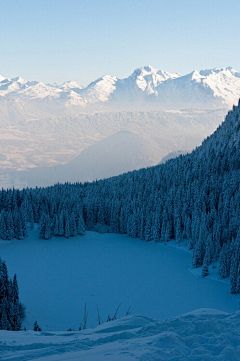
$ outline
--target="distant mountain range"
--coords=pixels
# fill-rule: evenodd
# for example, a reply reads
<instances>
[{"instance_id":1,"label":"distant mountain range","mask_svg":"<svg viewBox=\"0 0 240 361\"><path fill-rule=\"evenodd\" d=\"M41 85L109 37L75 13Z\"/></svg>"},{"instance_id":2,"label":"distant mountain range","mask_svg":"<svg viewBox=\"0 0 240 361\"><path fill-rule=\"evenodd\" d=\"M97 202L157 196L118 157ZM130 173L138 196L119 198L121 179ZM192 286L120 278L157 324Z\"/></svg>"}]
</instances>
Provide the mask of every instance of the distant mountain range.
<instances>
[{"instance_id":1,"label":"distant mountain range","mask_svg":"<svg viewBox=\"0 0 240 361\"><path fill-rule=\"evenodd\" d=\"M155 110L191 108L208 109L231 108L233 104L236 104L240 95L240 73L230 67L196 71L186 75L182 75L155 69L149 65L137 69L128 77L124 79L119 79L115 76L105 75L85 87L80 85L74 81L69 81L62 84L46 84L36 81L27 81L20 77L11 79L0 76L0 121L4 116L5 120L11 118L18 119L29 119L52 115L58 116L63 115L76 114L83 112L118 110Z\"/></svg>"},{"instance_id":2,"label":"distant mountain range","mask_svg":"<svg viewBox=\"0 0 240 361\"><path fill-rule=\"evenodd\" d=\"M108 75L103 76L85 87L74 81L69 81L62 84L46 84L36 81L28 81L19 77L11 79L0 76L0 187L49 185L59 181L82 181L98 179L153 165L191 150L198 145L219 126L227 112L240 99L240 73L229 67L225 68L196 71L186 75L158 70L150 66L136 69L128 78L121 79Z\"/></svg>"}]
</instances>

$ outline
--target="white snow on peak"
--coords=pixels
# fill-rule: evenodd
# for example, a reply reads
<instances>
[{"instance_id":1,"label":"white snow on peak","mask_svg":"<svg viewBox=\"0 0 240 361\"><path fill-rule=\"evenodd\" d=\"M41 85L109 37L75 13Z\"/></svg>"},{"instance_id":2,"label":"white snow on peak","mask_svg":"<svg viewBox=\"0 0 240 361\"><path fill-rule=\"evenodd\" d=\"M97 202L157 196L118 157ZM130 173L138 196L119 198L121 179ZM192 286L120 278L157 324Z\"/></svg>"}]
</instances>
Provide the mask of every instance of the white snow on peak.
<instances>
[{"instance_id":1,"label":"white snow on peak","mask_svg":"<svg viewBox=\"0 0 240 361\"><path fill-rule=\"evenodd\" d=\"M1 82L7 78L3 77L0 73L0 82Z\"/></svg>"},{"instance_id":2,"label":"white snow on peak","mask_svg":"<svg viewBox=\"0 0 240 361\"><path fill-rule=\"evenodd\" d=\"M61 90L48 86L41 82L37 82L32 86L28 86L26 87L20 91L20 94L23 95L28 98L35 99L55 98L59 97L59 92L60 94Z\"/></svg>"},{"instance_id":3,"label":"white snow on peak","mask_svg":"<svg viewBox=\"0 0 240 361\"><path fill-rule=\"evenodd\" d=\"M151 65L149 65L139 68L135 69L132 75L133 76L140 76L140 75L144 76L150 74L155 73L159 70L153 68Z\"/></svg>"},{"instance_id":4,"label":"white snow on peak","mask_svg":"<svg viewBox=\"0 0 240 361\"><path fill-rule=\"evenodd\" d=\"M199 73L205 77L202 81L203 84L208 87L213 91L214 96L222 99L224 103L230 107L235 104L240 95L240 73L236 72L231 66L226 68L216 68L208 70L204 70Z\"/></svg>"},{"instance_id":5,"label":"white snow on peak","mask_svg":"<svg viewBox=\"0 0 240 361\"><path fill-rule=\"evenodd\" d=\"M12 82L16 82L20 84L24 84L27 83L27 80L26 80L21 77L15 77L17 78L13 78L12 81Z\"/></svg>"},{"instance_id":6,"label":"white snow on peak","mask_svg":"<svg viewBox=\"0 0 240 361\"><path fill-rule=\"evenodd\" d=\"M181 74L179 73L171 73L166 71L158 70L157 73L159 75L161 75L164 80L173 79L180 77L181 77Z\"/></svg>"},{"instance_id":7,"label":"white snow on peak","mask_svg":"<svg viewBox=\"0 0 240 361\"><path fill-rule=\"evenodd\" d=\"M73 80L64 82L63 84L45 84L41 82L33 81L27 81L20 77L9 79L0 76L0 97L8 96L8 98L12 96L22 98L26 101L36 99L42 100L45 99L62 101L62 106L66 106L65 102L85 108L88 104L88 108L91 112L91 107L94 103L94 109L102 109L103 104L109 106L113 105L116 109L129 110L129 104L132 104L134 110L141 104L143 110L149 105L157 106L161 109L182 109L187 107L200 108L231 108L233 104L237 103L240 96L240 73L229 66L225 68L220 68L206 69L199 71L195 70L187 75L181 75L178 73L172 73L154 68L150 65L146 65L135 70L129 77L122 79L109 75L105 75L84 87Z\"/></svg>"},{"instance_id":8,"label":"white snow on peak","mask_svg":"<svg viewBox=\"0 0 240 361\"><path fill-rule=\"evenodd\" d=\"M55 87L57 87L66 91L74 89L83 89L84 87L85 86L80 85L75 81L73 80L69 80L71 81L67 81L59 85L55 84Z\"/></svg>"},{"instance_id":9,"label":"white snow on peak","mask_svg":"<svg viewBox=\"0 0 240 361\"><path fill-rule=\"evenodd\" d=\"M201 73L196 70L194 70L194 71L190 73L183 77L181 78L188 80L188 81L201 82L201 79L205 78L204 77L204 76L200 74Z\"/></svg>"},{"instance_id":10,"label":"white snow on peak","mask_svg":"<svg viewBox=\"0 0 240 361\"><path fill-rule=\"evenodd\" d=\"M161 70L156 69L149 65L139 68L137 68L128 79L134 79L136 87L150 95L153 94L158 95L157 89L156 89L160 84L169 79L174 79L180 76L180 74L176 73L171 73Z\"/></svg>"},{"instance_id":11,"label":"white snow on peak","mask_svg":"<svg viewBox=\"0 0 240 361\"><path fill-rule=\"evenodd\" d=\"M24 78L16 77L18 78L8 79L4 79L0 84L0 96L4 96L9 94L10 93L16 92L24 88L25 84L26 83L28 82L23 79Z\"/></svg>"},{"instance_id":12,"label":"white snow on peak","mask_svg":"<svg viewBox=\"0 0 240 361\"><path fill-rule=\"evenodd\" d=\"M140 68L137 68L132 74L131 76L133 77L137 77L141 76L146 77L144 76L150 75L157 74L161 76L163 80L166 80L170 78L174 78L173 79L178 77L181 75L178 73L171 73L166 71L160 70L154 68L150 65L145 66Z\"/></svg>"},{"instance_id":13,"label":"white snow on peak","mask_svg":"<svg viewBox=\"0 0 240 361\"><path fill-rule=\"evenodd\" d=\"M87 107L86 106L86 100L80 95L75 91L77 89L71 90L70 89L60 93L60 99L65 101L65 107L69 108L72 105L76 106L80 106L83 108Z\"/></svg>"},{"instance_id":14,"label":"white snow on peak","mask_svg":"<svg viewBox=\"0 0 240 361\"><path fill-rule=\"evenodd\" d=\"M88 87L84 88L80 93L82 95L89 98L90 102L99 101L103 102L107 102L109 98L110 95L114 92L116 88L116 84L118 80L115 76L106 75L89 84Z\"/></svg>"}]
</instances>

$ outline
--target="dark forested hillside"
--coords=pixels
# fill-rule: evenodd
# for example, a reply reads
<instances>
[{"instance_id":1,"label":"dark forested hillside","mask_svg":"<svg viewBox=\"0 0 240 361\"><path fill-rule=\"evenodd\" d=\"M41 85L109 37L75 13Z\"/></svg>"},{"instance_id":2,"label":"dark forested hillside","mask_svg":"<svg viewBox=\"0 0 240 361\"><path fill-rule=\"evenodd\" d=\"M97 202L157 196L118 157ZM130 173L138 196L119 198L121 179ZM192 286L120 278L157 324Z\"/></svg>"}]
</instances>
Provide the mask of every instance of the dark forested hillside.
<instances>
[{"instance_id":1,"label":"dark forested hillside","mask_svg":"<svg viewBox=\"0 0 240 361\"><path fill-rule=\"evenodd\" d=\"M220 259L219 272L222 277L230 277L232 294L240 291L240 149L240 103L228 113L225 120L212 136L206 139L201 146L191 153L169 161L165 164L124 174L110 179L83 184L73 184L57 185L46 188L26 189L21 191L9 190L0 192L0 207L1 211L0 234L2 239L20 238L26 234L26 222L40 222L40 237L48 239L53 234L67 237L84 233L84 222L88 230L103 228L111 232L126 233L132 237L138 237L146 241L167 241L174 237L179 243L183 239L187 239L190 247L193 251L193 266L203 265L203 275L208 275L208 265Z\"/></svg>"}]
</instances>

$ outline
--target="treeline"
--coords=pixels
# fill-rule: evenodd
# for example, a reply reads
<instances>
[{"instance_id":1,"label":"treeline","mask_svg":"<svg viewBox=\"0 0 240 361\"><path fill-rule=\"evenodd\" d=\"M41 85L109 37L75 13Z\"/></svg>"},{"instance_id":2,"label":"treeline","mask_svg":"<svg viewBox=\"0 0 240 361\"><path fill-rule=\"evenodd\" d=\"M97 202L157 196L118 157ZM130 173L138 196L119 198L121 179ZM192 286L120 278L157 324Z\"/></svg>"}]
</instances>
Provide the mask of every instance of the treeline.
<instances>
[{"instance_id":1,"label":"treeline","mask_svg":"<svg viewBox=\"0 0 240 361\"><path fill-rule=\"evenodd\" d=\"M27 223L32 230L35 223L39 223L39 237L45 239L49 239L53 236L64 236L68 238L72 236L81 235L85 234L85 226L82 214L83 212L83 205L81 196L72 192L71 186L66 185L64 189L55 187L48 189L39 188L33 189L25 189L21 191L13 189L11 190L2 190L0 193L0 238L4 240L10 240L14 238L19 239L27 236Z\"/></svg>"},{"instance_id":2,"label":"treeline","mask_svg":"<svg viewBox=\"0 0 240 361\"><path fill-rule=\"evenodd\" d=\"M13 280L9 279L6 263L0 259L0 330L12 330L17 331L21 329L21 320L24 316L24 306L20 303L19 298L19 293L17 279L16 274L14 275Z\"/></svg>"},{"instance_id":3,"label":"treeline","mask_svg":"<svg viewBox=\"0 0 240 361\"><path fill-rule=\"evenodd\" d=\"M180 242L184 239L188 240L190 249L193 249L193 265L197 267L203 265L204 275L208 274L208 267L210 263L219 261L219 274L223 277L230 277L232 294L240 291L240 153L240 104L227 114L225 121L212 136L206 139L201 146L189 154L169 161L165 164L125 174L105 180L82 184L60 184L46 188L26 189L20 192L18 196L13 196L14 190L2 191L0 195L0 208L9 211L9 196L19 200L18 207L21 211L23 218L30 222L39 222L44 216L43 224L51 224L51 235L54 231L55 215L58 220L57 233L63 235L61 223L68 237L71 218L73 213L78 215L73 222L72 235L76 234L77 217L82 216L87 229L94 230L103 227L111 232L127 234L132 237L138 237L146 241L166 242L172 238ZM47 238L45 229L42 233L43 238ZM68 221L64 220L64 214L68 214ZM63 220L59 221L61 213Z\"/></svg>"}]
</instances>

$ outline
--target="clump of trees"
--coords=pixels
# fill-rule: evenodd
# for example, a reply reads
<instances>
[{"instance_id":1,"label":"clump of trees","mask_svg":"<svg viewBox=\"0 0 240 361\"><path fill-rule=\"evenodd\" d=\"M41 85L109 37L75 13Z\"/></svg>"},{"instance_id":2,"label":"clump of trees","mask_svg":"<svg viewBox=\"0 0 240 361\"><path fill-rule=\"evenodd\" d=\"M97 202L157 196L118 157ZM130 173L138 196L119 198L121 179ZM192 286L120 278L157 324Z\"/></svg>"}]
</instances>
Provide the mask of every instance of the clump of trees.
<instances>
[{"instance_id":1,"label":"clump of trees","mask_svg":"<svg viewBox=\"0 0 240 361\"><path fill-rule=\"evenodd\" d=\"M40 220L40 228L39 237L45 239L49 239L53 236L63 236L66 238L79 235L85 235L85 226L81 212L79 212L76 210L72 210L69 212L66 210L59 213L55 214L52 219L49 214L43 213Z\"/></svg>"},{"instance_id":2,"label":"clump of trees","mask_svg":"<svg viewBox=\"0 0 240 361\"><path fill-rule=\"evenodd\" d=\"M53 236L63 236L67 238L85 234L85 225L83 217L83 205L81 193L78 196L72 186L66 184L64 187L57 188L53 187L46 192L45 188L27 189L22 191L13 189L0 191L0 239L6 240L17 239L21 239L27 236L27 223L32 230L35 222L39 224L39 237L43 239L49 239Z\"/></svg>"},{"instance_id":3,"label":"clump of trees","mask_svg":"<svg viewBox=\"0 0 240 361\"><path fill-rule=\"evenodd\" d=\"M40 332L42 331L41 327L38 325L37 321L35 321L34 324L33 331Z\"/></svg>"},{"instance_id":4,"label":"clump of trees","mask_svg":"<svg viewBox=\"0 0 240 361\"><path fill-rule=\"evenodd\" d=\"M24 316L24 310L25 310L24 306L20 303L19 298L19 292L16 274L14 275L13 279L9 279L6 263L0 259L0 330L10 330L17 331L21 329L21 320Z\"/></svg>"}]
</instances>

